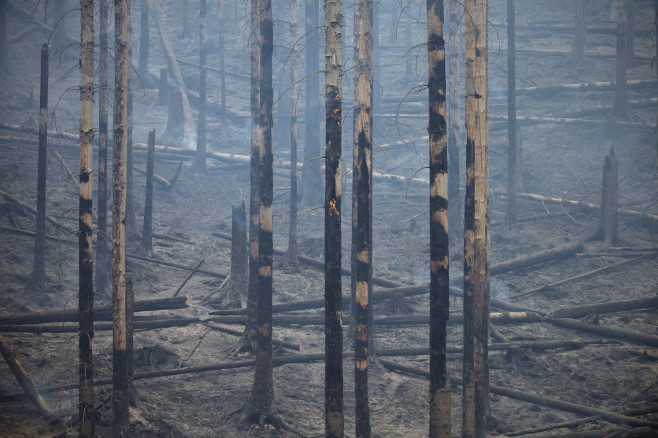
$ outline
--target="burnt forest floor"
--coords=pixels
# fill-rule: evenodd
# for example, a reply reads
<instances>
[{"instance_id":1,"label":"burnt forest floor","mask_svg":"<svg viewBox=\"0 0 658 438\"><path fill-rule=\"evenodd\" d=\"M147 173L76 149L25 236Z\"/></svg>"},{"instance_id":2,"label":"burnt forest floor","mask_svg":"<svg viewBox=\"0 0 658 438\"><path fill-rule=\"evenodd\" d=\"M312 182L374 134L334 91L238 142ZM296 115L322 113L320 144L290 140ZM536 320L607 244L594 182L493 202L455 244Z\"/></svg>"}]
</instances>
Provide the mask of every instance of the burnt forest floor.
<instances>
[{"instance_id":1,"label":"burnt forest floor","mask_svg":"<svg viewBox=\"0 0 658 438\"><path fill-rule=\"evenodd\" d=\"M613 148L619 163L619 208L658 215L658 179L656 171L656 104L632 107L631 120L639 125L616 125L605 106L614 103L612 90L518 95L519 115L557 118L579 109L597 110L590 118L607 123L539 124L521 126L523 149L523 192L599 204L604 157ZM426 93L412 93L399 105L411 86L422 83L424 52L413 53L415 76L405 79L402 37L392 40L389 25L381 25L383 43L380 82L384 92L380 114L405 114L409 117L382 117L375 130L374 171L405 176L403 183L375 179L373 200L374 276L404 284L426 284L429 278L428 185L425 167L427 159L426 120L416 115L426 112ZM644 409L652 413L636 417L658 422L658 347L607 338L604 343L590 343L601 337L542 322L493 324L494 341L584 341L576 346L492 350L489 357L491 384L614 412ZM235 412L243 405L254 381L252 366L135 380L136 402L131 408L132 436L221 437L246 436L324 436L324 365L318 360L274 366L275 406L289 429L241 425ZM167 238L154 238L154 259L192 267L203 259L203 269L222 275L195 274L181 291L189 307L177 310L138 313L142 317L207 319L213 308L200 302L215 291L230 268L230 242L212 233L231 234L231 207L248 201L249 176L247 163L209 159L205 174L195 173L188 158L156 153L156 173L170 179L183 160L181 175L170 190L155 184L153 230ZM618 250L599 242L588 242L574 255L491 277L491 297L549 316L560 309L605 302L655 297L658 293L658 225L643 217L620 214ZM495 117L505 115L506 59L504 50L505 1L490 2L490 87L491 93L490 180L491 265L587 238L598 227L598 210L556 202L519 198L519 229L509 230L504 223L506 175L506 132ZM47 284L44 291L29 286L34 239L8 229L35 230L34 215L11 201L0 196L0 314L77 308L77 237L47 223L46 260ZM564 61L571 44L571 32L536 35L521 24L539 17L547 23L571 23L571 2L524 2L517 6L517 48L530 54L517 57L518 87L614 80L614 35L588 33L586 60L576 67ZM31 56L10 65L11 75L0 78L0 122L20 125L20 129L0 129L0 189L32 206L36 205L37 137L35 133L38 103L30 94L38 95L39 35L18 40L11 47ZM428 355L379 356L369 370L370 412L374 437L423 437L428 429L428 383L424 378L389 370L386 360L428 371ZM77 335L63 323L47 325L56 333L2 332L30 376L43 393L47 405L64 420L77 417L77 390L57 389L77 382ZM229 354L238 337L198 324L135 331L135 374L252 359L252 354ZM577 431L600 437L628 430L632 427L517 400L492 392L488 432L494 436L581 419L570 426L532 435L540 437ZM77 228L77 186L53 152L58 152L74 173L78 166L77 141L53 134L48 142L47 213L69 228ZM248 87L243 79L227 77L229 115L221 121L213 109L209 116L209 150L245 155L249 154ZM0 367L0 436L50 437L57 433L27 400L13 395L22 391L7 367ZM75 55L53 58L51 66L51 126L61 132L74 131L79 105L75 92L64 92L78 81ZM284 256L274 256L274 303L323 297L323 272L306 264L290 265ZM137 301L171 297L189 274L188 270L128 258ZM629 89L629 100L656 98L656 72L650 15L638 12L634 26L647 32L636 38L636 62L628 70L628 79L653 80L655 85ZM658 309L653 308L578 316L579 322L658 336ZM274 356L324 353L323 326L293 324L275 325L273 338L301 345L299 353L276 346ZM377 325L375 332L375 350L428 347L427 324ZM300 254L319 260L323 259L323 211L303 202L297 231ZM157 104L157 90L148 87L135 101L135 142L144 143L148 129L163 133L168 109ZM281 166L274 172L274 246L280 250L288 245L289 171ZM244 12L229 10L227 70L247 72ZM376 317L428 314L428 295L385 301L374 306ZM96 381L112 377L112 331L98 329L93 342ZM99 413L98 436L108 436L111 416L111 386L101 384L95 389ZM354 434L353 359L345 358L345 424L348 437ZM351 173L346 173L343 186L343 264L349 268ZM172 40L178 57L197 63L197 34ZM141 233L145 176L134 173L136 228ZM452 422L454 436L461 432L461 386L453 385ZM596 274L518 298L514 296L549 283L608 266ZM587 25L614 28L607 8L589 12ZM170 4L161 7L168 30L180 34L180 16ZM152 74L165 57L152 24ZM345 169L350 168L351 111L345 111ZM461 275L461 241L452 244L451 276ZM275 159L290 159L286 136L275 138ZM449 353L450 375L461 377L461 353ZM448 346L462 345L461 326L450 325ZM110 290L95 290L95 306L111 303ZM287 131L288 122L281 109L275 118L275 130ZM199 70L182 67L192 90ZM219 102L217 79L211 75L210 100ZM424 40L423 31L414 21L411 33L416 44ZM455 296L450 303L452 316L461 314L462 300ZM23 17L9 22L9 35L20 32ZM139 254L138 236L128 241L128 253ZM145 168L145 154L137 148L134 166ZM323 316L321 309L294 312L289 315ZM345 77L345 101L351 101L351 81ZM380 13L382 22L391 20L390 7ZM344 276L342 293L349 294L349 277ZM241 331L242 325L212 324ZM643 2L636 2L643 12L654 11ZM611 265L636 257L621 267Z\"/></svg>"}]
</instances>

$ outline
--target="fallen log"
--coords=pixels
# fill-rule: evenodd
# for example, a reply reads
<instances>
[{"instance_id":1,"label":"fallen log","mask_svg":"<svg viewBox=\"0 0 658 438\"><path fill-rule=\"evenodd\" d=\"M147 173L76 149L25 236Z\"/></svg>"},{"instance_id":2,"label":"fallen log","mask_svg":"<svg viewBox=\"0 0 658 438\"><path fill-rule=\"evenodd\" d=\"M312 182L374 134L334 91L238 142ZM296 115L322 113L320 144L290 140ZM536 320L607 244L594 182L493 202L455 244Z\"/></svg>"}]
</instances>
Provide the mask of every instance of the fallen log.
<instances>
[{"instance_id":1,"label":"fallen log","mask_svg":"<svg viewBox=\"0 0 658 438\"><path fill-rule=\"evenodd\" d=\"M231 76L239 79L250 80L249 76L222 70L218 68L210 66L206 66L207 70L222 74L222 73L227 76ZM199 69L201 69L200 65L194 63L182 60L178 60L179 64L185 65Z\"/></svg>"},{"instance_id":2,"label":"fallen log","mask_svg":"<svg viewBox=\"0 0 658 438\"><path fill-rule=\"evenodd\" d=\"M606 337L640 344L653 347L658 347L658 337L641 333L625 330L599 326L571 319L563 318L548 318L544 321L559 327L567 328L587 332Z\"/></svg>"},{"instance_id":3,"label":"fallen log","mask_svg":"<svg viewBox=\"0 0 658 438\"><path fill-rule=\"evenodd\" d=\"M577 201L529 193L517 193L517 197L562 205L569 205L599 211L600 209L600 205L581 201ZM618 209L618 214L646 219L654 222L658 222L658 215L655 215L621 208L623 209ZM490 189L490 192L506 196L506 191L498 189Z\"/></svg>"},{"instance_id":4,"label":"fallen log","mask_svg":"<svg viewBox=\"0 0 658 438\"><path fill-rule=\"evenodd\" d=\"M58 323L54 325L50 324L41 324L33 325L29 324L21 325L0 325L0 333L7 333L11 332L18 333L34 333L38 334L49 333L77 333L80 327L76 324ZM176 327L183 327L194 324L201 323L200 319L191 317L183 318L177 317L175 318L151 319L142 320L136 318L133 324L133 329L138 330L145 330ZM107 331L111 331L113 328L111 320L111 316L104 315L97 318L95 315L94 332Z\"/></svg>"},{"instance_id":5,"label":"fallen log","mask_svg":"<svg viewBox=\"0 0 658 438\"><path fill-rule=\"evenodd\" d=\"M4 315L0 316L0 324L4 325L15 324L37 324L67 322L78 322L78 309L61 309L56 310L8 315ZM138 312L187 308L186 297L182 296L181 297L136 301L134 311ZM94 318L98 320L106 318L111 321L112 313L112 305L96 306L94 310Z\"/></svg>"},{"instance_id":6,"label":"fallen log","mask_svg":"<svg viewBox=\"0 0 658 438\"><path fill-rule=\"evenodd\" d=\"M525 126L540 123L567 124L584 125L612 125L631 128L637 129L648 128L654 129L654 125L636 122L629 122L617 120L592 119L582 118L567 118L563 117L559 118L542 116L543 117L533 116L517 116L517 122L519 126ZM500 121L507 122L507 116L502 116L490 115L489 118L492 122ZM499 126L490 126L490 132L508 129L506 124Z\"/></svg>"},{"instance_id":7,"label":"fallen log","mask_svg":"<svg viewBox=\"0 0 658 438\"><path fill-rule=\"evenodd\" d=\"M501 324L512 323L520 323L537 322L542 320L541 314L534 312L490 312L490 321ZM382 326L408 326L429 324L429 315L406 315L402 316L380 317L374 319L374 324ZM324 317L320 316L298 315L273 316L273 325L324 325ZM207 319L209 321L227 324L244 324L244 316L214 316ZM451 315L448 321L448 325L458 325L463 323L463 316L459 314L457 315ZM345 325L349 324L348 318L344 318L343 323Z\"/></svg>"},{"instance_id":8,"label":"fallen log","mask_svg":"<svg viewBox=\"0 0 658 438\"><path fill-rule=\"evenodd\" d=\"M591 416L597 416L612 423L619 424L626 424L639 427L649 427L654 429L658 429L658 423L652 422L647 420L635 418L597 408L586 406L528 392L521 391L493 384L490 384L490 392L499 395L514 399L580 415ZM421 369L400 364L384 359L379 359L380 363L390 370L397 371L429 379L429 372ZM463 380L459 377L451 375L450 380L452 385L462 386Z\"/></svg>"},{"instance_id":9,"label":"fallen log","mask_svg":"<svg viewBox=\"0 0 658 438\"><path fill-rule=\"evenodd\" d=\"M30 206L18 199L1 190L0 191L0 197L1 197L25 209L35 215L37 214L36 209ZM56 227L61 229L69 233L75 233L76 231L66 226L60 221L57 220L51 216L46 215L45 219Z\"/></svg>"},{"instance_id":10,"label":"fallen log","mask_svg":"<svg viewBox=\"0 0 658 438\"><path fill-rule=\"evenodd\" d=\"M490 274L495 275L510 271L522 269L534 265L561 258L568 257L582 250L584 246L583 241L577 241L564 244L550 249L496 264L492 265L490 269Z\"/></svg>"},{"instance_id":11,"label":"fallen log","mask_svg":"<svg viewBox=\"0 0 658 438\"><path fill-rule=\"evenodd\" d=\"M48 408L41 395L33 383L16 357L12 349L6 341L4 337L0 334L0 351L5 361L28 397L37 407L42 414L51 422L60 422L59 418Z\"/></svg>"},{"instance_id":12,"label":"fallen log","mask_svg":"<svg viewBox=\"0 0 658 438\"><path fill-rule=\"evenodd\" d=\"M127 254L126 256L133 259L175 268L189 271L193 271L195 267L191 267L176 263L164 261L134 254ZM202 269L198 269L197 272L202 273L206 275L222 279L226 277L226 274L206 270Z\"/></svg>"},{"instance_id":13,"label":"fallen log","mask_svg":"<svg viewBox=\"0 0 658 438\"><path fill-rule=\"evenodd\" d=\"M172 297L176 297L187 283L194 275L205 261L205 259L202 259L191 272L186 278L176 291Z\"/></svg>"},{"instance_id":14,"label":"fallen log","mask_svg":"<svg viewBox=\"0 0 658 438\"><path fill-rule=\"evenodd\" d=\"M648 254L635 258L592 270L581 274L534 288L509 297L509 299L515 299L536 293L570 282L582 279L600 272L608 271L615 268L653 256L653 254Z\"/></svg>"},{"instance_id":15,"label":"fallen log","mask_svg":"<svg viewBox=\"0 0 658 438\"><path fill-rule=\"evenodd\" d=\"M239 337L243 336L243 331L239 331L233 330L229 328L213 325L207 322L202 324L213 330L218 331ZM273 345L297 351L301 351L301 346L298 344L280 340L272 339L272 343Z\"/></svg>"},{"instance_id":16,"label":"fallen log","mask_svg":"<svg viewBox=\"0 0 658 438\"><path fill-rule=\"evenodd\" d=\"M161 184L164 188L168 189L172 186L171 185L170 181L163 177L154 173L153 178ZM133 170L143 175L147 175L147 171L137 166L133 166Z\"/></svg>"}]
</instances>

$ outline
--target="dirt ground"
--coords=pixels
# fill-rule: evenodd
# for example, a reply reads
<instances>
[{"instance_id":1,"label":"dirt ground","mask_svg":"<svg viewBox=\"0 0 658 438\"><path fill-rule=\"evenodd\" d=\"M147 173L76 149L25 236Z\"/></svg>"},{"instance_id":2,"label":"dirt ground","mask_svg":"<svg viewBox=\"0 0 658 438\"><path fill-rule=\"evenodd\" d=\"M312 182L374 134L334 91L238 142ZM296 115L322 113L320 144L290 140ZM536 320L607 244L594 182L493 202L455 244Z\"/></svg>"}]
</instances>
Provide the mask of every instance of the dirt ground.
<instances>
[{"instance_id":1,"label":"dirt ground","mask_svg":"<svg viewBox=\"0 0 658 438\"><path fill-rule=\"evenodd\" d=\"M657 102L633 105L630 126L615 125L606 106L615 102L612 90L518 96L519 116L562 117L578 109L596 110L589 119L610 121L567 124L536 123L522 126L523 158L523 192L599 204L604 157L613 148L619 163L619 208L658 215L658 179L656 169ZM375 113L411 115L395 117L381 116L375 137L374 170L417 179L403 184L376 180L373 193L374 276L406 284L425 284L429 278L427 172L421 169L427 162L426 118L414 116L425 112L426 92L407 92L424 81L426 58L422 46L407 53L404 18L393 25L390 1L380 14L382 108ZM275 405L289 429L241 425L236 414L248 395L253 379L253 367L135 380L137 399L131 410L132 435L148 437L323 436L324 395L322 362L280 364L274 368ZM637 343L606 339L606 343L556 348L506 349L490 351L490 383L614 412L645 408L652 413L638 417L658 422L658 348ZM591 241L576 255L491 277L491 296L548 315L557 310L596 303L654 297L658 294L657 224L636 215L619 214L620 251ZM209 160L206 174L195 173L186 158L179 179L170 191L155 185L153 231L179 240L154 239L154 258L193 267L204 258L203 269L226 275L230 267L230 243L212 233L230 233L231 207L248 200L248 166L228 160ZM587 32L586 59L577 67L564 62L571 45L572 1L517 2L517 87L615 80L615 34ZM77 308L77 238L48 223L46 231L60 240L46 242L47 288L37 291L29 285L34 239L5 229L35 230L33 214L0 196L0 314L5 314ZM503 224L506 199L495 191L490 198L491 265L586 238L598 225L597 210L520 198L520 228L509 231ZM228 353L238 338L200 324L135 331L135 373L208 365L254 358L248 354L233 356ZM373 437L423 437L428 429L428 382L423 378L395 372L376 362L369 370L370 408ZM492 394L488 430L492 437L579 419L571 425L532 436L603 436L628 431L630 427ZM38 388L60 387L77 382L77 334L2 331ZM0 77L0 121L35 129L38 116L38 63L43 31L36 29L10 46L9 75ZM494 117L506 115L505 1L490 1L490 186L505 190L507 133ZM15 130L0 129L0 189L31 205L36 206L37 135ZM220 120L217 105L211 104L208 119L209 150L249 155L248 89L246 80L227 75L227 117ZM58 152L71 169L77 169L78 149L53 134L48 155L47 214L76 229L77 187L53 152ZM9 396L22 391L7 367L0 367L0 437L49 437L58 433L27 400ZM75 131L79 102L74 88L78 80L75 47L51 58L50 128L62 132ZM628 89L631 102L657 97L652 2L636 1L635 64L628 69L628 79L655 81L653 86ZM283 256L274 256L274 303L322 297L323 272L307 265L291 266ZM137 300L171 297L190 272L130 258L128 262ZM492 324L499 341L596 341L600 336L558 327L545 321L532 323ZM237 3L225 6L227 71L248 75L246 6ZM188 308L138 314L206 319L214 309L200 302L218 289L222 279L197 272L180 292L187 298ZM581 317L585 323L658 336L658 310L650 308ZM149 129L164 132L168 108L157 105L157 90L148 87L135 93L134 142L144 143ZM375 343L377 351L428 346L427 325L376 326ZM299 344L300 352L275 347L275 355L324 353L322 326L275 325L273 338ZM197 26L184 38L177 2L160 4L178 58L193 63L199 62ZM298 228L300 254L322 260L322 211L302 203ZM274 245L281 250L287 246L289 188L288 169L277 168L274 177ZM111 330L97 330L93 342L96 381L111 377L112 351ZM47 405L65 421L77 416L77 390L61 389L43 393ZM277 102L275 158L289 159L287 95ZM95 391L99 413L98 436L108 436L111 417L111 386L99 385ZM345 422L347 436L354 436L353 359L345 358ZM611 12L615 2L589 2L587 26L614 30ZM351 172L344 177L343 266L349 267ZM640 256L644 258L520 298L513 296L540 286ZM151 77L166 63L157 29L151 19ZM461 433L461 387L453 385L452 422L455 437ZM138 228L141 232L145 177L135 172L135 198ZM168 179L175 173L179 159L156 155L156 173ZM17 1L10 1L8 35L15 35L26 25L25 17L12 12ZM429 367L427 355L385 358L427 371ZM423 295L407 300L409 313L427 314L428 297ZM345 108L345 169L351 155L351 112ZM221 100L217 73L209 73L209 99L216 104ZM423 23L409 19L413 45L425 40ZM198 88L198 69L181 66L188 88ZM375 305L376 316L389 316L398 310L398 301ZM453 247L451 275L462 274L459 241ZM450 353L450 375L461 376L461 354ZM539 31L526 23L564 24L566 31ZM449 346L462 345L462 329L450 326ZM111 302L109 290L96 290L96 306ZM345 102L352 102L350 72L344 79ZM67 15L68 36L75 37L76 14ZM208 20L211 51L217 34L216 20ZM451 315L461 314L462 301L451 298ZM351 65L351 37L346 38L345 66ZM274 7L275 18L287 19L288 8ZM412 58L413 77L405 77L406 57ZM135 165L145 169L145 154L135 153ZM139 240L130 240L128 253L139 253ZM420 14L424 5L411 3L409 15ZM346 10L346 37L351 31L351 7ZM320 308L291 315L322 315ZM139 33L139 8L135 6L135 34ZM287 59L281 47L275 54L275 62ZM217 55L211 52L208 65L218 67ZM343 294L349 294L349 277L345 276ZM216 14L216 2L211 2L209 15Z\"/></svg>"}]
</instances>

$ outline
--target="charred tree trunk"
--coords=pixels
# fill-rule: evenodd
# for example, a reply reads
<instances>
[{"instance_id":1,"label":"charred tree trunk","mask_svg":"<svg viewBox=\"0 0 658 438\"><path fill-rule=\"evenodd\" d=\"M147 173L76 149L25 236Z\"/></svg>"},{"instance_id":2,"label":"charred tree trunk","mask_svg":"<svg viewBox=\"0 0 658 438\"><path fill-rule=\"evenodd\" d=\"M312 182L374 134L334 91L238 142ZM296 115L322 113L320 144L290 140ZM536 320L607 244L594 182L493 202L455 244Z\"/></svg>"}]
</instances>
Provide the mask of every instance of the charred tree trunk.
<instances>
[{"instance_id":1,"label":"charred tree trunk","mask_svg":"<svg viewBox=\"0 0 658 438\"><path fill-rule=\"evenodd\" d=\"M219 28L218 35L218 47L220 66L221 97L221 117L223 118L226 113L226 97L225 74L225 63L224 40L224 32L223 9L223 4L224 0L218 0L218 24Z\"/></svg>"},{"instance_id":2,"label":"charred tree trunk","mask_svg":"<svg viewBox=\"0 0 658 438\"><path fill-rule=\"evenodd\" d=\"M8 56L7 31L7 0L0 0L0 74L5 74L8 70L8 62L7 64Z\"/></svg>"},{"instance_id":3,"label":"charred tree trunk","mask_svg":"<svg viewBox=\"0 0 658 438\"><path fill-rule=\"evenodd\" d=\"M630 118L629 113L627 90L627 76L626 72L627 54L628 47L627 44L627 32L626 30L628 25L627 0L619 0L617 15L617 28L616 51L616 74L615 97L615 102L614 117L623 120L627 120Z\"/></svg>"},{"instance_id":4,"label":"charred tree trunk","mask_svg":"<svg viewBox=\"0 0 658 438\"><path fill-rule=\"evenodd\" d=\"M305 120L305 134L304 157L305 164L302 170L302 184L303 190L302 199L307 205L312 206L322 203L322 172L319 158L321 153L319 134L320 130L319 103L319 34L317 30L319 22L318 0L305 0L305 30L308 40L305 53L306 77Z\"/></svg>"},{"instance_id":5,"label":"charred tree trunk","mask_svg":"<svg viewBox=\"0 0 658 438\"><path fill-rule=\"evenodd\" d=\"M189 31L189 16L188 18L189 1L187 0L183 0L182 3L182 31L181 38L187 38Z\"/></svg>"},{"instance_id":6,"label":"charred tree trunk","mask_svg":"<svg viewBox=\"0 0 658 438\"><path fill-rule=\"evenodd\" d=\"M258 170L259 188L258 267L258 289L255 380L250 395L242 411L241 419L248 422L255 421L262 425L266 420L275 421L273 403L274 399L272 370L272 266L273 254L272 217L273 180L272 129L273 116L272 112L273 102L272 74L273 28L271 0L258 0L260 53L258 66L260 74L259 125L259 140L258 149L259 165Z\"/></svg>"},{"instance_id":7,"label":"charred tree trunk","mask_svg":"<svg viewBox=\"0 0 658 438\"><path fill-rule=\"evenodd\" d=\"M576 0L574 3L574 29L573 42L571 50L566 60L576 65L580 65L583 62L585 54L585 39L586 35L585 24L585 18L586 0Z\"/></svg>"},{"instance_id":8,"label":"charred tree trunk","mask_svg":"<svg viewBox=\"0 0 658 438\"><path fill-rule=\"evenodd\" d=\"M251 0L251 31L250 38L251 52L250 57L251 67L250 100L251 123L250 187L249 210L250 219L249 230L249 262L247 308L246 321L243 335L236 351L250 351L256 348L256 322L258 299L258 273L259 255L258 232L260 220L259 215L259 172L260 114L260 52L259 31L260 13L258 0Z\"/></svg>"},{"instance_id":9,"label":"charred tree trunk","mask_svg":"<svg viewBox=\"0 0 658 438\"><path fill-rule=\"evenodd\" d=\"M631 67L635 65L634 48L634 16L635 8L633 0L626 0L625 4L626 8L627 21L626 30L626 61L627 67Z\"/></svg>"},{"instance_id":10,"label":"charred tree trunk","mask_svg":"<svg viewBox=\"0 0 658 438\"><path fill-rule=\"evenodd\" d=\"M405 46L407 50L410 50L412 46L412 36L411 21L408 15L404 20L405 30ZM406 54L405 73L406 79L408 83L413 83L413 63L411 51Z\"/></svg>"},{"instance_id":11,"label":"charred tree trunk","mask_svg":"<svg viewBox=\"0 0 658 438\"><path fill-rule=\"evenodd\" d=\"M160 75L158 93L158 105L167 105L169 101L168 97L169 93L168 78L168 70L166 67L162 67L160 71ZM167 127L170 126L168 122Z\"/></svg>"},{"instance_id":12,"label":"charred tree trunk","mask_svg":"<svg viewBox=\"0 0 658 438\"><path fill-rule=\"evenodd\" d=\"M341 216L342 196L341 177L342 159L341 155L342 141L342 25L341 0L324 0L325 30L325 101L326 105L325 188L325 344L325 437L344 437L342 344L342 293L341 270Z\"/></svg>"},{"instance_id":13,"label":"charred tree trunk","mask_svg":"<svg viewBox=\"0 0 658 438\"><path fill-rule=\"evenodd\" d=\"M618 241L617 209L618 211L618 171L617 160L615 156L613 148L605 158L605 163L603 171L602 196L599 221L599 228L594 237L604 240L608 245L616 245Z\"/></svg>"},{"instance_id":14,"label":"charred tree trunk","mask_svg":"<svg viewBox=\"0 0 658 438\"><path fill-rule=\"evenodd\" d=\"M196 162L196 169L202 173L205 173L206 165L206 104L207 97L206 82L207 72L206 49L207 39L206 24L207 4L206 0L200 0L200 14L199 18L200 40L200 74L199 97L199 106L197 139Z\"/></svg>"},{"instance_id":15,"label":"charred tree trunk","mask_svg":"<svg viewBox=\"0 0 658 438\"><path fill-rule=\"evenodd\" d=\"M40 289L44 287L46 279L45 268L45 240L46 194L47 149L48 84L49 54L48 44L43 44L41 51L40 103L39 128L39 146L38 161L37 196L36 234L31 282L35 287Z\"/></svg>"},{"instance_id":16,"label":"charred tree trunk","mask_svg":"<svg viewBox=\"0 0 658 438\"><path fill-rule=\"evenodd\" d=\"M430 347L430 413L429 436L434 438L451 436L451 418L450 379L447 368L446 346L447 324L449 313L449 238L448 215L448 164L447 141L445 43L443 36L444 16L444 7L443 0L427 0L429 115L430 198Z\"/></svg>"},{"instance_id":17,"label":"charred tree trunk","mask_svg":"<svg viewBox=\"0 0 658 438\"><path fill-rule=\"evenodd\" d=\"M185 121L182 92L178 89L168 91L168 116L166 129L161 141L164 143L177 143L183 140L185 133Z\"/></svg>"},{"instance_id":18,"label":"charred tree trunk","mask_svg":"<svg viewBox=\"0 0 658 438\"><path fill-rule=\"evenodd\" d=\"M97 181L98 193L97 248L97 253L95 266L96 292L106 292L108 285L108 275L110 268L107 233L107 220L108 198L107 183L108 114L109 93L108 84L108 19L109 11L106 1L99 1L99 23L100 31L99 64L98 68L99 74L99 106L98 175Z\"/></svg>"},{"instance_id":19,"label":"charred tree trunk","mask_svg":"<svg viewBox=\"0 0 658 438\"><path fill-rule=\"evenodd\" d=\"M81 49L80 62L81 72L80 95L80 164L79 205L79 370L79 432L81 437L92 437L94 432L94 404L92 340L94 335L93 328L93 267L92 234L93 160L93 144L94 136L93 123L93 111L94 45L94 9L93 0L81 0Z\"/></svg>"},{"instance_id":20,"label":"charred tree trunk","mask_svg":"<svg viewBox=\"0 0 658 438\"><path fill-rule=\"evenodd\" d=\"M460 106L461 94L459 88L459 77L461 72L459 31L460 27L460 2L456 0L449 0L449 52L450 56L449 65L449 94L448 103L449 107L448 118L448 150L449 170L448 174L450 241L455 244L463 239L463 221L460 182L461 167L459 147L460 139Z\"/></svg>"},{"instance_id":21,"label":"charred tree trunk","mask_svg":"<svg viewBox=\"0 0 658 438\"><path fill-rule=\"evenodd\" d=\"M488 361L489 290L489 259L488 198L489 194L488 175L488 55L487 37L488 0L476 0L475 59L475 89L477 102L475 122L475 157L474 168L475 172L474 191L475 198L474 219L475 228L474 239L474 258L473 269L469 272L474 298L473 314L474 326L474 369L475 391L475 431L477 437L486 438L486 415L489 408ZM466 268L464 272L466 278Z\"/></svg>"},{"instance_id":22,"label":"charred tree trunk","mask_svg":"<svg viewBox=\"0 0 658 438\"><path fill-rule=\"evenodd\" d=\"M135 305L133 284L131 275L126 273L126 340L126 352L127 396L129 404L134 404L136 397L133 380L134 370L134 362L133 358L134 346L134 311Z\"/></svg>"},{"instance_id":23,"label":"charred tree trunk","mask_svg":"<svg viewBox=\"0 0 658 438\"><path fill-rule=\"evenodd\" d=\"M143 254L149 257L153 257L152 230L153 195L154 156L155 150L155 129L149 132L148 142L147 163L145 197L144 217L141 247Z\"/></svg>"},{"instance_id":24,"label":"charred tree trunk","mask_svg":"<svg viewBox=\"0 0 658 438\"><path fill-rule=\"evenodd\" d=\"M129 66L127 16L127 0L114 0L116 64L115 73L114 130L113 185L112 248L113 329L113 413L112 436L118 438L128 435L129 422L127 389L128 381L126 319L126 225L125 221L126 201L127 132L127 107Z\"/></svg>"},{"instance_id":25,"label":"charred tree trunk","mask_svg":"<svg viewBox=\"0 0 658 438\"><path fill-rule=\"evenodd\" d=\"M136 213L135 213L134 190L133 153L133 140L132 136L133 132L133 82L132 46L133 48L132 37L133 33L132 28L132 0L127 0L127 40L128 44L127 49L127 58L129 63L129 67L127 95L127 124L126 128L127 142L127 179L126 202L126 224L127 236L133 237L137 236Z\"/></svg>"},{"instance_id":26,"label":"charred tree trunk","mask_svg":"<svg viewBox=\"0 0 658 438\"><path fill-rule=\"evenodd\" d=\"M148 0L140 0L140 48L138 70L143 82L146 81L148 76L149 39L149 7Z\"/></svg>"},{"instance_id":27,"label":"charred tree trunk","mask_svg":"<svg viewBox=\"0 0 658 438\"><path fill-rule=\"evenodd\" d=\"M297 179L297 150L298 136L297 113L297 103L298 95L297 90L296 61L296 53L293 53L290 76L291 90L290 100L291 110L291 126L290 179L290 197L288 247L288 259L293 264L297 262L297 242L296 233L297 211L298 196ZM297 39L297 0L291 0L290 7L291 18L290 25L290 38L292 50L296 47Z\"/></svg>"},{"instance_id":28,"label":"charred tree trunk","mask_svg":"<svg viewBox=\"0 0 658 438\"><path fill-rule=\"evenodd\" d=\"M66 22L65 17L68 11L67 6L68 1L66 0L53 1L52 12L52 20L53 28L52 33L50 36L51 46L54 52L63 51L63 50L67 43L66 38Z\"/></svg>"},{"instance_id":29,"label":"charred tree trunk","mask_svg":"<svg viewBox=\"0 0 658 438\"><path fill-rule=\"evenodd\" d=\"M357 77L357 85L355 89L355 134L357 157L354 173L357 178L356 207L356 265L352 267L352 272L355 277L355 395L355 412L356 436L370 436L370 423L368 393L368 363L370 342L371 282L372 243L371 232L372 161L372 106L372 11L373 5L371 0L358 0L355 9L355 22L358 21L358 32L355 36L357 47L355 73Z\"/></svg>"},{"instance_id":30,"label":"charred tree trunk","mask_svg":"<svg viewBox=\"0 0 658 438\"><path fill-rule=\"evenodd\" d=\"M516 193L518 185L516 180L517 172L517 153L516 148L517 144L516 133L517 135L516 122L516 92L515 69L515 13L514 0L507 0L507 33L508 55L507 59L508 71L507 85L508 91L508 156L507 195L507 209L506 220L507 224L510 229L517 227L518 210Z\"/></svg>"}]
</instances>

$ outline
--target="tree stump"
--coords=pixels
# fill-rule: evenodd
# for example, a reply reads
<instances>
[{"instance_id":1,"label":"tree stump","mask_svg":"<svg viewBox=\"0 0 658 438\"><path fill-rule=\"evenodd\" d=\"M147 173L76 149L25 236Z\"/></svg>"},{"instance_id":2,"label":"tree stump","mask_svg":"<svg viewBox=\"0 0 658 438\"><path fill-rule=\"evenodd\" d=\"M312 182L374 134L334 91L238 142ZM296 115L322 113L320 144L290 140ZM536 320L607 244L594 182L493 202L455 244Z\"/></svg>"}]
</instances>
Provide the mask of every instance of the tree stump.
<instances>
[{"instance_id":1,"label":"tree stump","mask_svg":"<svg viewBox=\"0 0 658 438\"><path fill-rule=\"evenodd\" d=\"M248 278L247 269L248 265L246 227L246 209L244 203L239 207L232 207L232 232L231 255L231 269L229 274L221 284L218 291L210 294L204 298L203 304L222 309L239 308L246 306L246 294L248 282Z\"/></svg>"},{"instance_id":2,"label":"tree stump","mask_svg":"<svg viewBox=\"0 0 658 438\"><path fill-rule=\"evenodd\" d=\"M165 132L159 141L165 144L179 144L184 139L185 123L185 119L184 114L182 92L177 88L176 90L170 90L168 96L169 103L167 124Z\"/></svg>"},{"instance_id":3,"label":"tree stump","mask_svg":"<svg viewBox=\"0 0 658 438\"><path fill-rule=\"evenodd\" d=\"M167 105L169 101L168 96L169 91L168 88L168 69L164 67L160 70L159 88L158 99L158 105Z\"/></svg>"},{"instance_id":4,"label":"tree stump","mask_svg":"<svg viewBox=\"0 0 658 438\"><path fill-rule=\"evenodd\" d=\"M602 196L599 223L599 228L595 234L595 238L604 240L606 244L613 245L618 242L618 223L617 219L618 201L618 167L613 147L610 152L605 158L605 163L603 172Z\"/></svg>"}]
</instances>

